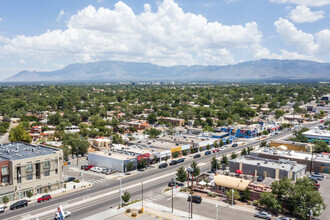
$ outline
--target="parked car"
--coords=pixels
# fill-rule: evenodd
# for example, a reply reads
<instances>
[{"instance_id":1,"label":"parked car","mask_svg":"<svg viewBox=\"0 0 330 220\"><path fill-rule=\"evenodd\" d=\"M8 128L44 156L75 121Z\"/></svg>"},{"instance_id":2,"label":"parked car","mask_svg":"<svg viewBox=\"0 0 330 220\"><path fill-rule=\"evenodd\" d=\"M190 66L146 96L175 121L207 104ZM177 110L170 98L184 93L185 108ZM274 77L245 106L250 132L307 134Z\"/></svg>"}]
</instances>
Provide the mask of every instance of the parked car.
<instances>
[{"instance_id":1,"label":"parked car","mask_svg":"<svg viewBox=\"0 0 330 220\"><path fill-rule=\"evenodd\" d=\"M168 183L168 187L172 187L173 186L174 187L178 185L178 183L174 181L172 183L172 181Z\"/></svg>"},{"instance_id":2,"label":"parked car","mask_svg":"<svg viewBox=\"0 0 330 220\"><path fill-rule=\"evenodd\" d=\"M201 154L196 154L196 156L195 154L193 158L196 158L194 159L201 157Z\"/></svg>"},{"instance_id":3,"label":"parked car","mask_svg":"<svg viewBox=\"0 0 330 220\"><path fill-rule=\"evenodd\" d=\"M67 211L63 211L63 218L67 218L71 216L71 212ZM56 214L55 212L54 220L60 220L61 218L58 212Z\"/></svg>"},{"instance_id":4,"label":"parked car","mask_svg":"<svg viewBox=\"0 0 330 220\"><path fill-rule=\"evenodd\" d=\"M254 217L256 217L270 220L272 217L272 215L266 212L257 212L259 213L255 213Z\"/></svg>"},{"instance_id":5,"label":"parked car","mask_svg":"<svg viewBox=\"0 0 330 220\"><path fill-rule=\"evenodd\" d=\"M206 150L205 155L210 155L211 153L211 151L207 151Z\"/></svg>"},{"instance_id":6,"label":"parked car","mask_svg":"<svg viewBox=\"0 0 330 220\"><path fill-rule=\"evenodd\" d=\"M95 166L94 166L90 168L90 172L91 171L95 172L96 168Z\"/></svg>"},{"instance_id":7,"label":"parked car","mask_svg":"<svg viewBox=\"0 0 330 220\"><path fill-rule=\"evenodd\" d=\"M320 184L315 183L315 189L318 190L319 190L320 186Z\"/></svg>"},{"instance_id":8,"label":"parked car","mask_svg":"<svg viewBox=\"0 0 330 220\"><path fill-rule=\"evenodd\" d=\"M237 147L238 145L239 144L235 143L231 146L233 147Z\"/></svg>"},{"instance_id":9,"label":"parked car","mask_svg":"<svg viewBox=\"0 0 330 220\"><path fill-rule=\"evenodd\" d=\"M192 202L197 203L201 203L202 201L202 200L201 196L193 195L192 198ZM191 200L191 196L189 196L188 199L189 203Z\"/></svg>"},{"instance_id":10,"label":"parked car","mask_svg":"<svg viewBox=\"0 0 330 220\"><path fill-rule=\"evenodd\" d=\"M83 170L87 170L85 169L89 166L87 165L82 165L81 168Z\"/></svg>"},{"instance_id":11,"label":"parked car","mask_svg":"<svg viewBox=\"0 0 330 220\"><path fill-rule=\"evenodd\" d=\"M290 220L290 218L285 216L280 217L276 218L276 220Z\"/></svg>"},{"instance_id":12,"label":"parked car","mask_svg":"<svg viewBox=\"0 0 330 220\"><path fill-rule=\"evenodd\" d=\"M183 158L181 158L177 160L177 163L181 163L184 162L185 159Z\"/></svg>"},{"instance_id":13,"label":"parked car","mask_svg":"<svg viewBox=\"0 0 330 220\"><path fill-rule=\"evenodd\" d=\"M26 200L21 200L16 202L10 206L10 210L12 210L23 207L28 206L28 201Z\"/></svg>"},{"instance_id":14,"label":"parked car","mask_svg":"<svg viewBox=\"0 0 330 220\"><path fill-rule=\"evenodd\" d=\"M322 181L323 177L320 175L316 175L312 174L311 176L310 174L310 178L312 178Z\"/></svg>"},{"instance_id":15,"label":"parked car","mask_svg":"<svg viewBox=\"0 0 330 220\"><path fill-rule=\"evenodd\" d=\"M90 170L94 167L96 166L93 165L86 165L88 166L84 169L87 170L85 171Z\"/></svg>"},{"instance_id":16,"label":"parked car","mask_svg":"<svg viewBox=\"0 0 330 220\"><path fill-rule=\"evenodd\" d=\"M163 163L159 165L160 170L161 168L165 168L169 165L167 163Z\"/></svg>"},{"instance_id":17,"label":"parked car","mask_svg":"<svg viewBox=\"0 0 330 220\"><path fill-rule=\"evenodd\" d=\"M3 213L5 210L5 206L1 205L0 206L0 213Z\"/></svg>"},{"instance_id":18,"label":"parked car","mask_svg":"<svg viewBox=\"0 0 330 220\"><path fill-rule=\"evenodd\" d=\"M106 173L104 174L108 175L116 172L116 171L111 169L107 169Z\"/></svg>"},{"instance_id":19,"label":"parked car","mask_svg":"<svg viewBox=\"0 0 330 220\"><path fill-rule=\"evenodd\" d=\"M319 173L315 172L311 175L314 177L314 176L317 177L324 179L324 175L323 175Z\"/></svg>"},{"instance_id":20,"label":"parked car","mask_svg":"<svg viewBox=\"0 0 330 220\"><path fill-rule=\"evenodd\" d=\"M172 160L169 165L176 165L178 162L176 160Z\"/></svg>"},{"instance_id":21,"label":"parked car","mask_svg":"<svg viewBox=\"0 0 330 220\"><path fill-rule=\"evenodd\" d=\"M312 176L309 178L317 184L318 182L318 178L312 177Z\"/></svg>"},{"instance_id":22,"label":"parked car","mask_svg":"<svg viewBox=\"0 0 330 220\"><path fill-rule=\"evenodd\" d=\"M261 182L265 179L261 176L258 176L257 179L258 182Z\"/></svg>"},{"instance_id":23,"label":"parked car","mask_svg":"<svg viewBox=\"0 0 330 220\"><path fill-rule=\"evenodd\" d=\"M51 199L51 195L47 194L45 195L41 196L43 197L38 198L37 202L42 202L47 201Z\"/></svg>"},{"instance_id":24,"label":"parked car","mask_svg":"<svg viewBox=\"0 0 330 220\"><path fill-rule=\"evenodd\" d=\"M213 150L213 153L219 152L221 150L217 148Z\"/></svg>"},{"instance_id":25,"label":"parked car","mask_svg":"<svg viewBox=\"0 0 330 220\"><path fill-rule=\"evenodd\" d=\"M67 182L71 182L75 180L75 177L68 177L66 181Z\"/></svg>"},{"instance_id":26,"label":"parked car","mask_svg":"<svg viewBox=\"0 0 330 220\"><path fill-rule=\"evenodd\" d=\"M73 159L76 159L77 157L74 153L72 156Z\"/></svg>"}]
</instances>

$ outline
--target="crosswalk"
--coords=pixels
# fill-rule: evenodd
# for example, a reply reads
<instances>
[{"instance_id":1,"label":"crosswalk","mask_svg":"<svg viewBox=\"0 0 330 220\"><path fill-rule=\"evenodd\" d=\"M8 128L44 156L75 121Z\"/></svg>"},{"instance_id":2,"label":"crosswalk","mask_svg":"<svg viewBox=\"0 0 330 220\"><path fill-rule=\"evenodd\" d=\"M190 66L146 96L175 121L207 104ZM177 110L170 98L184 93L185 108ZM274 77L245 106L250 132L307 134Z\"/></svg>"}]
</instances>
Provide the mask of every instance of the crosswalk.
<instances>
[{"instance_id":1,"label":"crosswalk","mask_svg":"<svg viewBox=\"0 0 330 220\"><path fill-rule=\"evenodd\" d=\"M166 200L164 199L168 200L172 198L170 196L160 195L155 195L157 196L153 196L152 198L145 199L145 201L152 202L154 202L160 200Z\"/></svg>"},{"instance_id":2,"label":"crosswalk","mask_svg":"<svg viewBox=\"0 0 330 220\"><path fill-rule=\"evenodd\" d=\"M97 184L102 183L108 180L106 179L95 179L97 180L93 179L91 179L87 181L88 183L93 184Z\"/></svg>"}]
</instances>

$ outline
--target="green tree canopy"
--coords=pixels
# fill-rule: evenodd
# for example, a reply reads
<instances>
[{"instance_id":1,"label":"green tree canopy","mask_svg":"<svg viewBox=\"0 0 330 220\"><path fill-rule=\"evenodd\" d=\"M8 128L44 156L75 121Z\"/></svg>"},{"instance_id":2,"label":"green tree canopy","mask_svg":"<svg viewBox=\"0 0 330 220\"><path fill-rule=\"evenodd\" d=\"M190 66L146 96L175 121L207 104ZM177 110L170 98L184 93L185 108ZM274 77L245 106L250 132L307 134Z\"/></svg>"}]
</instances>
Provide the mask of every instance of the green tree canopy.
<instances>
[{"instance_id":1,"label":"green tree canopy","mask_svg":"<svg viewBox=\"0 0 330 220\"><path fill-rule=\"evenodd\" d=\"M200 168L196 161L193 161L190 166L192 166L190 167L194 170L193 174L195 178L196 177L200 174Z\"/></svg>"},{"instance_id":2,"label":"green tree canopy","mask_svg":"<svg viewBox=\"0 0 330 220\"><path fill-rule=\"evenodd\" d=\"M181 167L180 167L177 169L176 178L177 181L181 182L181 183L186 181L187 179L187 174L183 166Z\"/></svg>"},{"instance_id":3,"label":"green tree canopy","mask_svg":"<svg viewBox=\"0 0 330 220\"><path fill-rule=\"evenodd\" d=\"M9 141L14 142L20 142L31 143L32 139L30 135L28 133L24 128L22 125L18 125L10 130L9 135Z\"/></svg>"}]
</instances>

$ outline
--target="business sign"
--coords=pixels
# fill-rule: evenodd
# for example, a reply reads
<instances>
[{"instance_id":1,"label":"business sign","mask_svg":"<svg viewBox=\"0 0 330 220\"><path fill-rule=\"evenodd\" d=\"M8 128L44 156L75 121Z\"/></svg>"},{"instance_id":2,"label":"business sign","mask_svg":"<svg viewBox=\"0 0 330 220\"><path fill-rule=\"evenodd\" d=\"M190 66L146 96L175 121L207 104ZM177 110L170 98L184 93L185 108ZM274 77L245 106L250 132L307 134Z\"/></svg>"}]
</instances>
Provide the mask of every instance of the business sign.
<instances>
[{"instance_id":1,"label":"business sign","mask_svg":"<svg viewBox=\"0 0 330 220\"><path fill-rule=\"evenodd\" d=\"M171 153L176 152L180 152L181 150L181 146L179 147L171 148Z\"/></svg>"}]
</instances>

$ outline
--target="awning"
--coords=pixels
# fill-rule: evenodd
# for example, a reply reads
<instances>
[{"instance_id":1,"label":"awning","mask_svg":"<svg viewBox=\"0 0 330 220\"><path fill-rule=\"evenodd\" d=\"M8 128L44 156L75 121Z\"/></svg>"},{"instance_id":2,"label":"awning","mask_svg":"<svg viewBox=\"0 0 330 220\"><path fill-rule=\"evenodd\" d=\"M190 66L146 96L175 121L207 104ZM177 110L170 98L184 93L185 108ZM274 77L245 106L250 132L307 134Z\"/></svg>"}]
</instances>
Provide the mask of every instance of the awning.
<instances>
[{"instance_id":1,"label":"awning","mask_svg":"<svg viewBox=\"0 0 330 220\"><path fill-rule=\"evenodd\" d=\"M243 174L244 172L240 170L239 170L234 171L238 174Z\"/></svg>"},{"instance_id":2,"label":"awning","mask_svg":"<svg viewBox=\"0 0 330 220\"><path fill-rule=\"evenodd\" d=\"M229 176L221 175L219 174L214 177L215 184L218 186L226 187L227 188L236 189L242 191L243 191L247 188L251 181L239 178Z\"/></svg>"}]
</instances>

